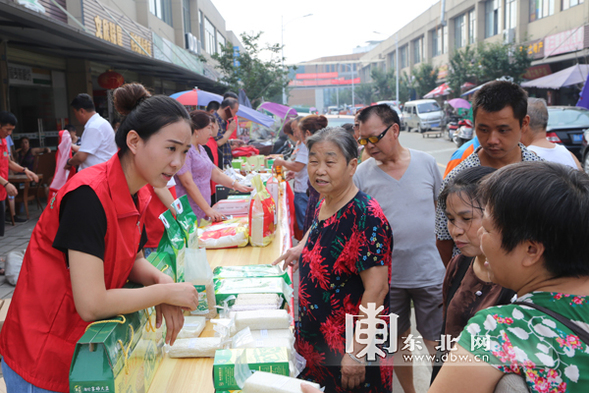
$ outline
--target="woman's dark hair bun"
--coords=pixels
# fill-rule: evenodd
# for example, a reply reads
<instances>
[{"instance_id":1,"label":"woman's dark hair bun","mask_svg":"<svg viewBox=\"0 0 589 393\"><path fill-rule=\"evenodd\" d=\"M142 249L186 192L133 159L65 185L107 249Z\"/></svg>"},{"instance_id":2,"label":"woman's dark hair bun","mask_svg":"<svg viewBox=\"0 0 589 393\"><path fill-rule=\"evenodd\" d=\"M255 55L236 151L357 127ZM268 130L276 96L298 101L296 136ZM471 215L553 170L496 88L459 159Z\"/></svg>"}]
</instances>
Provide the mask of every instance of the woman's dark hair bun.
<instances>
[{"instance_id":1,"label":"woman's dark hair bun","mask_svg":"<svg viewBox=\"0 0 589 393\"><path fill-rule=\"evenodd\" d=\"M152 96L147 89L142 85L137 83L128 83L116 89L113 94L115 108L121 115L126 116L144 100Z\"/></svg>"},{"instance_id":2,"label":"woman's dark hair bun","mask_svg":"<svg viewBox=\"0 0 589 393\"><path fill-rule=\"evenodd\" d=\"M326 128L328 124L328 120L325 116L321 115L319 115L317 119L317 125L318 125L320 129Z\"/></svg>"}]
</instances>

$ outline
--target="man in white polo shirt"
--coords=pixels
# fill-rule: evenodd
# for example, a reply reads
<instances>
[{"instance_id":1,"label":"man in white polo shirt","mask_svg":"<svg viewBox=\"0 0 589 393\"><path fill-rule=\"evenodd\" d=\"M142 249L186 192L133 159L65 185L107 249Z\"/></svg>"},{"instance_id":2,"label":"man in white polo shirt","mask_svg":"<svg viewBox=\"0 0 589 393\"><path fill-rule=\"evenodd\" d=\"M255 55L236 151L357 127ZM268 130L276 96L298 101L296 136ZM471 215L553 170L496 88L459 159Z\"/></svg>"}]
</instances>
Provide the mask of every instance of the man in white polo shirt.
<instances>
[{"instance_id":1,"label":"man in white polo shirt","mask_svg":"<svg viewBox=\"0 0 589 393\"><path fill-rule=\"evenodd\" d=\"M75 117L84 127L82 142L79 149L72 158L68 160L66 169L72 166L79 165L79 170L107 161L117 152L117 147L115 141L115 134L112 127L109 122L96 113L94 104L91 97L87 94L81 92L71 103Z\"/></svg>"}]
</instances>

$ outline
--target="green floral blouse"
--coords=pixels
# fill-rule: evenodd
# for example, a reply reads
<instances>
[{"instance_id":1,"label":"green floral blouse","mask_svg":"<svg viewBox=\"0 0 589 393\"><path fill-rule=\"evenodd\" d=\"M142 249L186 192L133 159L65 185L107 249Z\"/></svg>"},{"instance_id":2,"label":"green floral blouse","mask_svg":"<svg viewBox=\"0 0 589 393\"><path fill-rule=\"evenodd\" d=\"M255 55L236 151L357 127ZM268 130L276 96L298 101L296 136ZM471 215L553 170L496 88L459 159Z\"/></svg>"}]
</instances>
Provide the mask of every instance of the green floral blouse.
<instances>
[{"instance_id":1,"label":"green floral blouse","mask_svg":"<svg viewBox=\"0 0 589 393\"><path fill-rule=\"evenodd\" d=\"M504 373L514 373L523 376L531 391L543 393L580 392L589 392L589 346L581 341L573 332L559 322L540 311L526 306L511 304L493 307L480 311L470 319L458 340L458 344L477 357L474 358L488 363ZM589 330L589 297L576 296L560 293L534 292L523 296L517 301L526 301L543 306L572 320Z\"/></svg>"}]
</instances>

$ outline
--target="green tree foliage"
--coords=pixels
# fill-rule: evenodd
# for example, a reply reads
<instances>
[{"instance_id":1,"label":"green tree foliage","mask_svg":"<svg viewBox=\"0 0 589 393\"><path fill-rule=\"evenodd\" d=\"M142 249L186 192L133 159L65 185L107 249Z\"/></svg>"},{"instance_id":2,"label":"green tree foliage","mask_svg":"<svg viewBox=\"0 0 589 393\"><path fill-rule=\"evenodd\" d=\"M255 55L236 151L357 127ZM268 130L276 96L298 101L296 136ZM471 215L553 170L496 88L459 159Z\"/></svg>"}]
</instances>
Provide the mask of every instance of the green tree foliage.
<instances>
[{"instance_id":1,"label":"green tree foliage","mask_svg":"<svg viewBox=\"0 0 589 393\"><path fill-rule=\"evenodd\" d=\"M363 83L355 86L355 92L354 90L355 98L355 103L361 104L368 105L373 102L372 98L373 94L373 87L371 83Z\"/></svg>"},{"instance_id":2,"label":"green tree foliage","mask_svg":"<svg viewBox=\"0 0 589 393\"><path fill-rule=\"evenodd\" d=\"M415 89L415 82L412 76L407 74L405 71L399 76L399 101L404 102L411 100L411 94Z\"/></svg>"},{"instance_id":3,"label":"green tree foliage","mask_svg":"<svg viewBox=\"0 0 589 393\"><path fill-rule=\"evenodd\" d=\"M210 56L219 63L214 67L224 75L219 79L227 90L238 92L240 88L245 90L254 108L266 99L279 99L275 102L281 102L282 89L288 85L287 71L282 68L282 60L280 56L281 46L277 44L271 45L261 48L258 42L262 33L261 32L252 35L245 33L241 34L241 38L244 48L240 53L238 60L240 66L234 66L233 44L229 42L219 53ZM270 60L265 61L260 58L260 54L265 51L271 54Z\"/></svg>"},{"instance_id":4,"label":"green tree foliage","mask_svg":"<svg viewBox=\"0 0 589 393\"><path fill-rule=\"evenodd\" d=\"M448 77L448 84L456 96L459 95L461 85L467 82L477 83L479 77L478 58L479 53L475 47L468 46L461 50L457 50L451 55Z\"/></svg>"},{"instance_id":5,"label":"green tree foliage","mask_svg":"<svg viewBox=\"0 0 589 393\"><path fill-rule=\"evenodd\" d=\"M431 64L427 63L423 63L412 70L412 74L414 78L415 84L416 93L418 97L422 97L437 86L436 82L438 73L438 67L434 68Z\"/></svg>"},{"instance_id":6,"label":"green tree foliage","mask_svg":"<svg viewBox=\"0 0 589 393\"><path fill-rule=\"evenodd\" d=\"M395 95L395 74L394 69L391 69L387 72L382 71L380 68L374 68L371 70L371 74L373 89L373 97L372 97L375 101L386 100L391 100Z\"/></svg>"},{"instance_id":7,"label":"green tree foliage","mask_svg":"<svg viewBox=\"0 0 589 393\"><path fill-rule=\"evenodd\" d=\"M352 91L351 87L347 88L343 88L339 89L337 93L333 92L330 97L330 100L331 104L329 105L335 105L339 102L339 106L346 105L351 105L352 103ZM357 93L355 90L355 97L357 101Z\"/></svg>"},{"instance_id":8,"label":"green tree foliage","mask_svg":"<svg viewBox=\"0 0 589 393\"><path fill-rule=\"evenodd\" d=\"M522 45L518 45L499 43L481 44L478 48L478 57L480 68L480 76L483 81L496 79L504 76L508 77L512 77L515 83L521 82L522 76L530 66L532 60Z\"/></svg>"}]
</instances>

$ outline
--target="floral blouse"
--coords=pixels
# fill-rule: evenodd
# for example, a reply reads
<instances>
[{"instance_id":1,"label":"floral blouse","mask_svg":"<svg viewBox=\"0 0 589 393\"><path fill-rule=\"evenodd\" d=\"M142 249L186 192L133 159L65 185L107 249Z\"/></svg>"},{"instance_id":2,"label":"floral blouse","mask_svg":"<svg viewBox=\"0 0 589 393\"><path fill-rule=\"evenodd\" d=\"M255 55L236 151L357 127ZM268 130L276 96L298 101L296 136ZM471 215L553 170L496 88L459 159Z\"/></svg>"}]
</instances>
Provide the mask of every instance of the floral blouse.
<instances>
[{"instance_id":1,"label":"floral blouse","mask_svg":"<svg viewBox=\"0 0 589 393\"><path fill-rule=\"evenodd\" d=\"M509 305L492 307L481 311L471 318L459 339L458 344L474 355L505 373L513 373L523 376L531 392L589 392L589 345L583 342L570 330L541 311L526 306L509 304ZM533 292L523 296L517 301L526 301L543 306L572 320L584 324L585 329L589 330L589 297L570 295L561 293Z\"/></svg>"}]
</instances>

